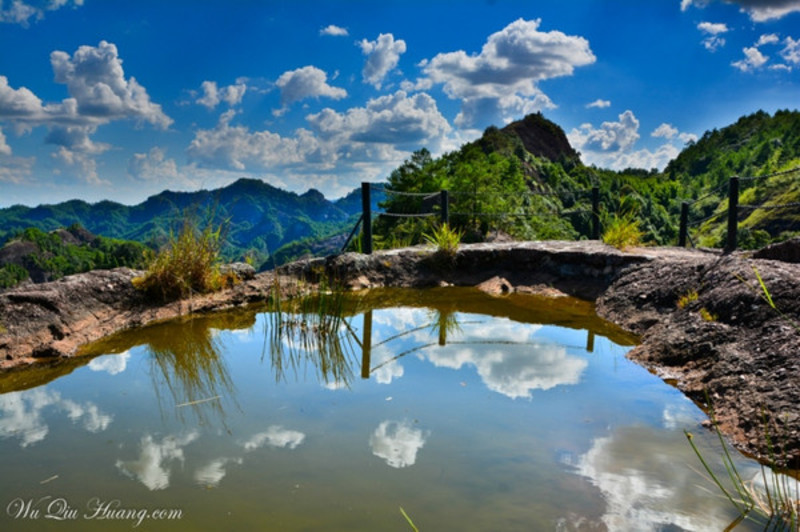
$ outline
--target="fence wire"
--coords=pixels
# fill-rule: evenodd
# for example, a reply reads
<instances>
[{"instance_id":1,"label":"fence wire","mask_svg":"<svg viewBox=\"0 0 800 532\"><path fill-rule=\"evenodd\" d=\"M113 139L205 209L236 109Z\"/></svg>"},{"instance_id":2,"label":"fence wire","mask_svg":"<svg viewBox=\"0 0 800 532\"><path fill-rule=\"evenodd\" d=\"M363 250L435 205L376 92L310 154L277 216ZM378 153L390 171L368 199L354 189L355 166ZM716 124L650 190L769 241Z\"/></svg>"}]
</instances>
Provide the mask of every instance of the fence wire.
<instances>
[{"instance_id":1,"label":"fence wire","mask_svg":"<svg viewBox=\"0 0 800 532\"><path fill-rule=\"evenodd\" d=\"M800 178L800 167L795 168L791 169L761 176L739 177L739 181L751 181L772 178L770 177L775 177L792 174L793 173L797 173Z\"/></svg>"}]
</instances>

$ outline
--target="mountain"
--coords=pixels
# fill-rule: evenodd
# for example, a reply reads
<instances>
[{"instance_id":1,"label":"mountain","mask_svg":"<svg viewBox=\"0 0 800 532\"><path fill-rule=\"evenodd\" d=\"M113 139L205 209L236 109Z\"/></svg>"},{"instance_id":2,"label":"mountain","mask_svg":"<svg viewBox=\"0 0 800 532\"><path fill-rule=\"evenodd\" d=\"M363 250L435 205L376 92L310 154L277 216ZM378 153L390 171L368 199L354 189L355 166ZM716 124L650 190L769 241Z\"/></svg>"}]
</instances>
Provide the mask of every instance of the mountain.
<instances>
[{"instance_id":1,"label":"mountain","mask_svg":"<svg viewBox=\"0 0 800 532\"><path fill-rule=\"evenodd\" d=\"M636 169L617 171L585 166L560 127L537 113L501 128L488 127L481 138L437 159L422 149L390 174L388 188L410 195L392 194L383 205L385 211L406 216L380 217L373 230L377 246L391 246L421 242L435 227L437 207L419 198L445 188L451 193L450 222L470 240L483 240L490 231L503 231L519 239L588 238L592 234L590 188L599 188L601 227L620 222L638 225L645 242L662 245L676 243L682 201L701 200L691 204L690 233L699 245L720 247L724 244L725 216L728 178L737 175L755 177L741 182L740 247L752 248L800 234L800 173L791 170L800 167L800 112L780 110L773 115L759 111L725 128L706 132L700 140L691 143L662 171ZM408 218L413 212L434 214L427 218Z\"/></svg>"},{"instance_id":2,"label":"mountain","mask_svg":"<svg viewBox=\"0 0 800 532\"><path fill-rule=\"evenodd\" d=\"M697 142L690 145L666 166L665 174L680 185L686 198L691 201L690 222L699 220L695 236L700 245L721 247L725 239L728 183L730 177L740 176L739 217L739 237L742 248L757 248L774 241L781 241L800 234L800 207L791 205L800 203L800 172L791 171L800 166L800 111L781 110L772 115L761 111L739 118L735 123L721 129L708 131Z\"/></svg>"},{"instance_id":3,"label":"mountain","mask_svg":"<svg viewBox=\"0 0 800 532\"><path fill-rule=\"evenodd\" d=\"M271 252L285 244L304 238L325 236L349 230L348 221L361 210L360 195L354 193L334 202L328 200L318 191L312 189L301 195L279 189L259 180L243 178L221 189L192 192L165 191L149 198L141 204L130 206L108 201L91 204L77 199L54 205L42 205L33 208L21 206L0 209L0 242L4 242L29 226L48 232L78 223L93 233L108 237L137 241L155 246L165 241L171 229L177 229L185 215L196 219L198 225L222 223L225 237L223 254L227 259L238 260L247 257L257 262L263 262Z\"/></svg>"},{"instance_id":4,"label":"mountain","mask_svg":"<svg viewBox=\"0 0 800 532\"><path fill-rule=\"evenodd\" d=\"M54 280L67 275L97 269L105 269L123 266L138 268L144 267L146 246L136 242L116 240L94 235L82 227L74 225L66 229L60 229L46 233L34 227L29 227L0 247L0 288L7 288L28 280L38 283Z\"/></svg>"}]
</instances>

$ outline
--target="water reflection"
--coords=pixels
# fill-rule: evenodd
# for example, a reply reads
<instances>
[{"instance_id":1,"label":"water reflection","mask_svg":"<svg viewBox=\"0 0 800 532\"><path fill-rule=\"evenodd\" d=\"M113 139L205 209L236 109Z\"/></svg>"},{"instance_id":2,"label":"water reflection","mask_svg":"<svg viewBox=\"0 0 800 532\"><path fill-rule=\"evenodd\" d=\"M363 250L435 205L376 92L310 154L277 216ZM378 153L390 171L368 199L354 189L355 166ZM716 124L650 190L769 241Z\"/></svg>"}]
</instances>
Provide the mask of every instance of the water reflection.
<instances>
[{"instance_id":1,"label":"water reflection","mask_svg":"<svg viewBox=\"0 0 800 532\"><path fill-rule=\"evenodd\" d=\"M199 468L195 471L194 477L196 482L201 485L207 487L217 487L220 483L227 473L227 468L228 464L242 465L243 461L242 457L229 458L231 457L224 457L215 459L206 465Z\"/></svg>"},{"instance_id":2,"label":"water reflection","mask_svg":"<svg viewBox=\"0 0 800 532\"><path fill-rule=\"evenodd\" d=\"M602 519L608 530L638 530L642 531L681 530L725 530L733 519L726 506L709 506L709 495L702 497L698 496L699 485L705 485L705 479L686 462L685 438L680 431L668 432L645 426L633 426L616 429L611 435L594 439L590 449L577 460L576 472L588 478L604 495L606 502L606 511Z\"/></svg>"},{"instance_id":3,"label":"water reflection","mask_svg":"<svg viewBox=\"0 0 800 532\"><path fill-rule=\"evenodd\" d=\"M418 428L413 427L409 421L395 421L387 420L380 423L371 436L369 442L373 454L386 461L387 465L397 469L412 466L416 461L418 452L424 445L429 434Z\"/></svg>"},{"instance_id":4,"label":"water reflection","mask_svg":"<svg viewBox=\"0 0 800 532\"><path fill-rule=\"evenodd\" d=\"M306 435L298 431L285 429L281 426L270 426L267 431L256 434L243 443L243 447L246 451L250 451L258 449L266 445L277 448L282 448L295 449L303 442Z\"/></svg>"},{"instance_id":5,"label":"water reflection","mask_svg":"<svg viewBox=\"0 0 800 532\"><path fill-rule=\"evenodd\" d=\"M49 431L49 427L45 419L44 410L50 409L63 413L74 423L80 424L85 430L94 433L104 431L113 420L113 416L102 412L98 406L91 402L78 402L68 399L64 399L59 392L36 387L36 389L7 393L0 396L0 437L7 438L18 438L23 448L41 441L45 439Z\"/></svg>"},{"instance_id":6,"label":"water reflection","mask_svg":"<svg viewBox=\"0 0 800 532\"><path fill-rule=\"evenodd\" d=\"M138 480L150 490L162 490L168 487L173 463L178 461L183 466L184 458L183 448L198 439L200 432L192 431L182 435L169 435L157 441L152 435L148 434L141 438L138 458L131 460L117 460L116 467L122 472L129 476Z\"/></svg>"}]
</instances>

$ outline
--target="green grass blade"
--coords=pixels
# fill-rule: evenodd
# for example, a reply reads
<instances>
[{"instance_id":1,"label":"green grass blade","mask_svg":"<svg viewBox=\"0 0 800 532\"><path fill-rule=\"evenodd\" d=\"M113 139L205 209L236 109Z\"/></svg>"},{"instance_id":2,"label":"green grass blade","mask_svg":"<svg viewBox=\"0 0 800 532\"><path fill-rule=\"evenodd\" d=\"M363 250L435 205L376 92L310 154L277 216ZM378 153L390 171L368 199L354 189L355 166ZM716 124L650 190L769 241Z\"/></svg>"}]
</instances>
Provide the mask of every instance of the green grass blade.
<instances>
[{"instance_id":1,"label":"green grass blade","mask_svg":"<svg viewBox=\"0 0 800 532\"><path fill-rule=\"evenodd\" d=\"M415 525L411 519L402 507L398 507L401 513L411 527L415 532L419 532L418 528Z\"/></svg>"}]
</instances>

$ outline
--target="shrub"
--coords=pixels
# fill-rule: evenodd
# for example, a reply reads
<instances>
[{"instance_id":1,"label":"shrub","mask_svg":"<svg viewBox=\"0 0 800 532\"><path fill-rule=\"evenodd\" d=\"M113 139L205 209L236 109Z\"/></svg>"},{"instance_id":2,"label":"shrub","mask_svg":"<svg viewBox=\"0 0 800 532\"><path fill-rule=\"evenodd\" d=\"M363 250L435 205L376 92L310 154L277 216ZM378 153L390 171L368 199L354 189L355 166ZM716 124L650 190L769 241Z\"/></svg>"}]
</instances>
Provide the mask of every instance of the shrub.
<instances>
[{"instance_id":1,"label":"shrub","mask_svg":"<svg viewBox=\"0 0 800 532\"><path fill-rule=\"evenodd\" d=\"M639 222L633 215L624 215L622 216L616 216L608 223L605 231L602 236L602 241L607 244L619 249L623 250L629 247L639 246L644 235L639 226Z\"/></svg>"},{"instance_id":2,"label":"shrub","mask_svg":"<svg viewBox=\"0 0 800 532\"><path fill-rule=\"evenodd\" d=\"M446 222L434 229L432 234L423 233L423 238L430 244L434 245L437 249L436 253L441 256L453 259L457 252L459 243L464 234L463 230L458 230L452 229Z\"/></svg>"},{"instance_id":3,"label":"shrub","mask_svg":"<svg viewBox=\"0 0 800 532\"><path fill-rule=\"evenodd\" d=\"M219 270L220 237L221 227L214 229L210 223L202 232L197 230L191 220L187 218L177 236L171 231L167 245L158 253L152 256L144 276L134 279L135 286L153 296L160 296L165 300L187 297L195 293L206 293L223 288L224 280Z\"/></svg>"}]
</instances>

